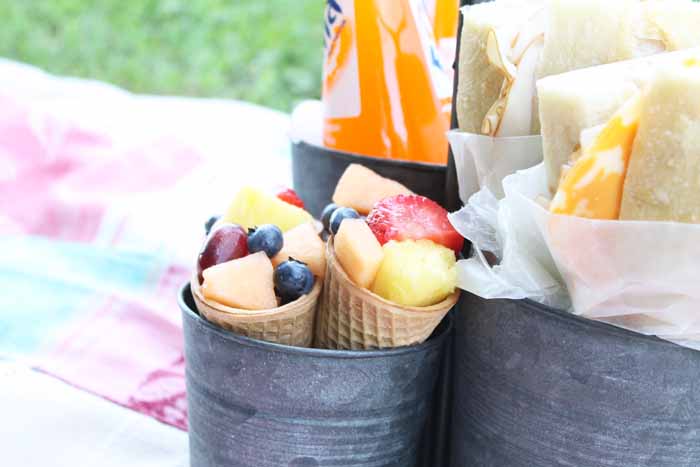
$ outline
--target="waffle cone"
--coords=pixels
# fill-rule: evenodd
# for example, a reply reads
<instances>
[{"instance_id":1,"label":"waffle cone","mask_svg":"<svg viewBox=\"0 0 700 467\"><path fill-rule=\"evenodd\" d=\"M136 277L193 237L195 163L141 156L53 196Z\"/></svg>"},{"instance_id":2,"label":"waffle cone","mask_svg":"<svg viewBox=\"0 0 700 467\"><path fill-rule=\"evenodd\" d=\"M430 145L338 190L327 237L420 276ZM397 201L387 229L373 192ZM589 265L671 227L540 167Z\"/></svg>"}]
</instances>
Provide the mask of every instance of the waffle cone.
<instances>
[{"instance_id":1,"label":"waffle cone","mask_svg":"<svg viewBox=\"0 0 700 467\"><path fill-rule=\"evenodd\" d=\"M456 303L460 293L459 289L440 303L427 307L410 307L398 305L384 299L368 290L356 286L347 275L335 257L332 239L327 243L327 270L317 320L315 346L330 349L369 349L401 347L421 343L427 339L445 316Z\"/></svg>"},{"instance_id":2,"label":"waffle cone","mask_svg":"<svg viewBox=\"0 0 700 467\"><path fill-rule=\"evenodd\" d=\"M190 284L193 297L198 311L206 319L222 328L247 337L287 345L301 347L311 347L313 340L314 323L318 301L322 288L322 281L317 279L313 289L310 293L291 303L270 310L245 310L230 307L208 300L202 294L195 274Z\"/></svg>"}]
</instances>

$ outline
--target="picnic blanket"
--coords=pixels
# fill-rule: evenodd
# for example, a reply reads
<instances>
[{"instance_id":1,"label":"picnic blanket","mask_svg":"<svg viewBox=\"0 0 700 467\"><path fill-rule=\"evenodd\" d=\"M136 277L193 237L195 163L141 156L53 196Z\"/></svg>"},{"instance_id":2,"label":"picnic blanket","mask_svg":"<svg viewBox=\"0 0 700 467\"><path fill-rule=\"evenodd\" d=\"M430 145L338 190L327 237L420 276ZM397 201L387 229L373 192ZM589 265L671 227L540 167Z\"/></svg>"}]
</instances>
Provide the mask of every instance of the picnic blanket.
<instances>
[{"instance_id":1,"label":"picnic blanket","mask_svg":"<svg viewBox=\"0 0 700 467\"><path fill-rule=\"evenodd\" d=\"M203 222L211 215L221 212L242 184L266 186L291 183L287 130L290 120L285 114L239 102L231 101L133 95L104 83L51 76L35 68L0 59L0 278L4 293L0 294L0 357L27 365L65 383L183 430L187 424L181 327L176 292L188 279L203 233ZM49 393L47 399L60 406L62 399Z\"/></svg>"}]
</instances>

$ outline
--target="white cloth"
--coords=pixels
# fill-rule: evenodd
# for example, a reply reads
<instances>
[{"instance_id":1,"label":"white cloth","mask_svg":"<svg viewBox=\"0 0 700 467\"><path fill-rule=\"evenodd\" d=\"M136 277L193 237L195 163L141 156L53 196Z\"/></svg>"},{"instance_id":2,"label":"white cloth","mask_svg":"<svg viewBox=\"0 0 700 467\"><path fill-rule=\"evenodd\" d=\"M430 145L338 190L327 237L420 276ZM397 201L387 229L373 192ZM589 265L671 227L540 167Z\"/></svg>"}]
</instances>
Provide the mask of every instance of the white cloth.
<instances>
[{"instance_id":1,"label":"white cloth","mask_svg":"<svg viewBox=\"0 0 700 467\"><path fill-rule=\"evenodd\" d=\"M185 467L189 465L187 433L156 421L148 417L72 387L51 377L10 362L0 362L0 412L4 421L0 425L2 465L22 467Z\"/></svg>"},{"instance_id":2,"label":"white cloth","mask_svg":"<svg viewBox=\"0 0 700 467\"><path fill-rule=\"evenodd\" d=\"M109 128L114 145L155 134L176 135L177 145L190 148L203 161L172 189L154 194L146 200L120 197L108 212L106 223L126 212L131 220L120 235L121 247L128 246L131 239L140 248L152 243L154 249L165 245L174 262L189 263L201 239L203 216L221 213L239 187L244 184L264 187L272 185L292 185L288 134L290 119L286 114L239 101L158 96L138 96L102 82L53 76L35 67L0 58L0 93L26 103L37 132L51 139L62 136L43 127L48 117L54 116L57 122L66 122L67 128ZM188 465L187 433L78 389L46 375L0 360L0 412L4 423L0 423L0 466L25 467L127 467L184 467ZM167 239L163 239L162 225L168 226ZM0 154L0 180L5 169Z\"/></svg>"}]
</instances>

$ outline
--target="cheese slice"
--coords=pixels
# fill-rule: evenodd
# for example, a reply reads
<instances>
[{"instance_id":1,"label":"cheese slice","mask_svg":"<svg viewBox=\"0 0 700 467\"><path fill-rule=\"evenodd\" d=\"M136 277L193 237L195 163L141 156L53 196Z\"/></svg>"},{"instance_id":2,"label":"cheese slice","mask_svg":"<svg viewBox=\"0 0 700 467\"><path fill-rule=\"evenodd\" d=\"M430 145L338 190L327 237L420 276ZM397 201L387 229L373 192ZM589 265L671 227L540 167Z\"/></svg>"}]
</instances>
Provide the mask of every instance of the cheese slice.
<instances>
[{"instance_id":1,"label":"cheese slice","mask_svg":"<svg viewBox=\"0 0 700 467\"><path fill-rule=\"evenodd\" d=\"M584 148L582 154L564 176L550 207L551 212L595 219L618 219L628 161L633 147L639 123L642 97L640 92L636 92L613 116L603 127L590 145Z\"/></svg>"}]
</instances>

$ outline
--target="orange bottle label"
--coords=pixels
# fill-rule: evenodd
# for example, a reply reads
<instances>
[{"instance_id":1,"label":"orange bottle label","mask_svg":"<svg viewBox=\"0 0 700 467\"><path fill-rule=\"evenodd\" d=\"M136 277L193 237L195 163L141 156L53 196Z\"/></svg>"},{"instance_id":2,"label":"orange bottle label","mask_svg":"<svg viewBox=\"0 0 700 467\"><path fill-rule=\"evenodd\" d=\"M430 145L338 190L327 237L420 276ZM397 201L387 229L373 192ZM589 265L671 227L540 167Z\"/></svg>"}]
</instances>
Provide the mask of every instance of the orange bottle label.
<instances>
[{"instance_id":1,"label":"orange bottle label","mask_svg":"<svg viewBox=\"0 0 700 467\"><path fill-rule=\"evenodd\" d=\"M372 156L444 164L447 158L447 141L452 89L451 67L443 62L436 47L432 21L422 0L328 0L325 15L325 47L323 93L324 109L324 144L330 148Z\"/></svg>"},{"instance_id":2,"label":"orange bottle label","mask_svg":"<svg viewBox=\"0 0 700 467\"><path fill-rule=\"evenodd\" d=\"M433 24L433 28L436 40L438 43L443 39L456 39L458 24L459 10L460 0L436 0L430 5L431 17Z\"/></svg>"},{"instance_id":3,"label":"orange bottle label","mask_svg":"<svg viewBox=\"0 0 700 467\"><path fill-rule=\"evenodd\" d=\"M331 118L351 118L360 116L361 106L358 67L357 45L355 41L354 8L353 2L347 2L342 9L340 4L341 0L328 0L325 16L324 38L325 42L323 96L334 95L338 98L325 100L325 116Z\"/></svg>"}]
</instances>

